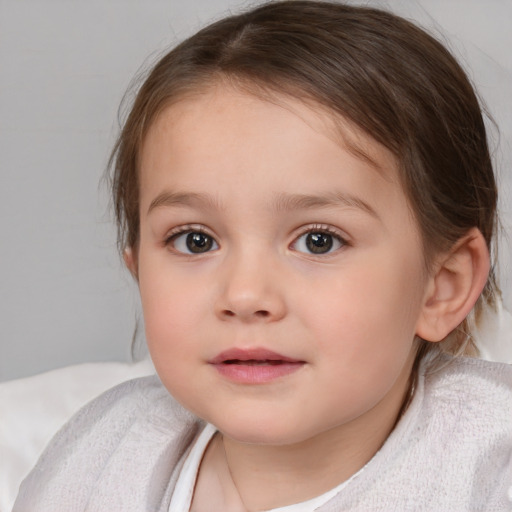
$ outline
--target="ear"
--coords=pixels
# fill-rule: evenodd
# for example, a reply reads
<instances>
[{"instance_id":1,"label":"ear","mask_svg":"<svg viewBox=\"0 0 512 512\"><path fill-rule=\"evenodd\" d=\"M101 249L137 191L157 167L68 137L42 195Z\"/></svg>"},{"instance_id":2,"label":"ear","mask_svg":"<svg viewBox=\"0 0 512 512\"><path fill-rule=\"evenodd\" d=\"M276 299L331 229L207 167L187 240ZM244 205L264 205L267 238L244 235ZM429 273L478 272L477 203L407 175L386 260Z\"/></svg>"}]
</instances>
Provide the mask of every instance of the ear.
<instances>
[{"instance_id":1,"label":"ear","mask_svg":"<svg viewBox=\"0 0 512 512\"><path fill-rule=\"evenodd\" d=\"M123 254L123 259L126 266L136 281L138 279L138 271L137 273L138 267L137 256L136 252L133 248L129 247L124 249Z\"/></svg>"},{"instance_id":2,"label":"ear","mask_svg":"<svg viewBox=\"0 0 512 512\"><path fill-rule=\"evenodd\" d=\"M423 306L416 329L416 334L423 339L434 342L441 341L464 320L471 310L479 297L486 283L490 267L490 258L486 243L480 231L476 228L472 228L467 234L455 244L449 252L441 255L428 282Z\"/></svg>"}]
</instances>

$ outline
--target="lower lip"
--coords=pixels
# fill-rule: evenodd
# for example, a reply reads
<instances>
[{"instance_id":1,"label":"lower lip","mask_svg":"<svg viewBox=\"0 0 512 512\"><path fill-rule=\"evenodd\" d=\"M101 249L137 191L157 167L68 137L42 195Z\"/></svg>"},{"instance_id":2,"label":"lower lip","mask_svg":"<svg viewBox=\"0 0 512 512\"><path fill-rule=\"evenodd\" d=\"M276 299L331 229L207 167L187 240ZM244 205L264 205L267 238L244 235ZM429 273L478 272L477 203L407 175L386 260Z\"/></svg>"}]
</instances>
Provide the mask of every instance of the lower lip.
<instances>
[{"instance_id":1,"label":"lower lip","mask_svg":"<svg viewBox=\"0 0 512 512\"><path fill-rule=\"evenodd\" d=\"M296 372L304 366L304 362L283 362L279 364L233 364L218 363L213 365L220 374L233 382L245 384L261 384L268 383Z\"/></svg>"}]
</instances>

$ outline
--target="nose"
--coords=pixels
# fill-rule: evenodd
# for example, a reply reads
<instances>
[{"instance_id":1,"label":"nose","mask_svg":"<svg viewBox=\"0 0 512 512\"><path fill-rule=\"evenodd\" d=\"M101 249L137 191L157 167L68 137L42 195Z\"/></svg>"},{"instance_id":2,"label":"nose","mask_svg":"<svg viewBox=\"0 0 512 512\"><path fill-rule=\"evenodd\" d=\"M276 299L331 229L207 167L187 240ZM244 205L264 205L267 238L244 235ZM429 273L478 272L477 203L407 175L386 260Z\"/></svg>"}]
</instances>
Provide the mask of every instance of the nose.
<instances>
[{"instance_id":1,"label":"nose","mask_svg":"<svg viewBox=\"0 0 512 512\"><path fill-rule=\"evenodd\" d=\"M284 283L279 277L279 270L269 259L254 255L247 257L231 258L225 261L223 269L219 276L221 281L220 291L216 307L216 314L221 320L240 321L247 323L260 322L274 322L280 320L286 315L286 311Z\"/></svg>"}]
</instances>

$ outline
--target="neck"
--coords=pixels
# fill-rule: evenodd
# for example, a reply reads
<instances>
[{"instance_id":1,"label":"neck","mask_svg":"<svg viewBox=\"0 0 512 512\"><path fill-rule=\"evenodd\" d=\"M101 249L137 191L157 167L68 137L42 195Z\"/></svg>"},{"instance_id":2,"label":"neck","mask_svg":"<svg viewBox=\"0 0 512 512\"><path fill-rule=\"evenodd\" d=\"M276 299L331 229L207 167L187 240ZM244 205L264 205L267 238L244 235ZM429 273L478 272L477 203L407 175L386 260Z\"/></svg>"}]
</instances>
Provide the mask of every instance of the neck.
<instances>
[{"instance_id":1,"label":"neck","mask_svg":"<svg viewBox=\"0 0 512 512\"><path fill-rule=\"evenodd\" d=\"M227 466L234 484L246 509L250 512L271 509L305 501L320 495L335 487L349 478L365 465L381 447L395 425L399 406L383 417L380 404L368 413L375 416L378 421L372 423L366 415L364 422L356 421L324 432L302 442L289 445L259 445L242 443L223 435L223 441Z\"/></svg>"}]
</instances>

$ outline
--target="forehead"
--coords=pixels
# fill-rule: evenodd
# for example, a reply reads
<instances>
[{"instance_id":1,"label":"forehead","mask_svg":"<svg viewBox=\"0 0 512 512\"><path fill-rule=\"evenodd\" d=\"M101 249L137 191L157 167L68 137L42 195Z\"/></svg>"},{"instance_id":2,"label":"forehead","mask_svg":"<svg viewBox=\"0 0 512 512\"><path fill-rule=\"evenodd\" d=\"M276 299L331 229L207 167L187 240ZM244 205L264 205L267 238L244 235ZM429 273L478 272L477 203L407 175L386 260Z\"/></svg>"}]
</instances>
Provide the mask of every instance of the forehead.
<instances>
[{"instance_id":1,"label":"forehead","mask_svg":"<svg viewBox=\"0 0 512 512\"><path fill-rule=\"evenodd\" d=\"M265 98L229 87L217 86L184 98L166 107L150 126L142 147L140 162L141 203L147 202L165 183L170 186L198 187L198 179L211 179L213 174L220 182L229 180L234 186L246 172L264 179L271 172L274 178L282 176L282 184L292 188L300 177L303 189L308 188L308 180L317 184L325 180L324 187L329 188L329 176L336 177L338 168L350 166L353 176L358 171L369 178L368 183L378 188L382 186L401 192L398 176L396 159L391 152L345 119L327 112L323 107L286 96L274 94ZM298 171L308 169L308 173Z\"/></svg>"}]
</instances>

